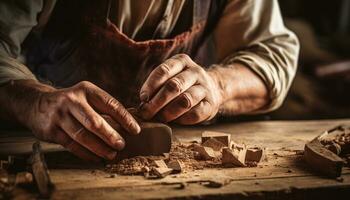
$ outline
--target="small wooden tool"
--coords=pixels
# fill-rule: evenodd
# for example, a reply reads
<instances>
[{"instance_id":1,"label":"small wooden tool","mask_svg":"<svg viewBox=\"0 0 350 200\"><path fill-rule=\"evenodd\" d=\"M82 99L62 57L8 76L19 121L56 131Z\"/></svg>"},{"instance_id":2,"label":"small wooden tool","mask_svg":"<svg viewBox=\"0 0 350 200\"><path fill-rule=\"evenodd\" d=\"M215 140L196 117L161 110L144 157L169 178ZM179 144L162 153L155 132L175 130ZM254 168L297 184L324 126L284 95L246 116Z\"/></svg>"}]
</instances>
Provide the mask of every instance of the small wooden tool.
<instances>
[{"instance_id":1,"label":"small wooden tool","mask_svg":"<svg viewBox=\"0 0 350 200\"><path fill-rule=\"evenodd\" d=\"M51 194L54 189L54 186L51 181L46 163L44 159L44 155L42 154L41 149L40 142L36 141L33 145L33 151L31 159L31 164L32 172L40 194L40 197L44 198L48 198Z\"/></svg>"}]
</instances>

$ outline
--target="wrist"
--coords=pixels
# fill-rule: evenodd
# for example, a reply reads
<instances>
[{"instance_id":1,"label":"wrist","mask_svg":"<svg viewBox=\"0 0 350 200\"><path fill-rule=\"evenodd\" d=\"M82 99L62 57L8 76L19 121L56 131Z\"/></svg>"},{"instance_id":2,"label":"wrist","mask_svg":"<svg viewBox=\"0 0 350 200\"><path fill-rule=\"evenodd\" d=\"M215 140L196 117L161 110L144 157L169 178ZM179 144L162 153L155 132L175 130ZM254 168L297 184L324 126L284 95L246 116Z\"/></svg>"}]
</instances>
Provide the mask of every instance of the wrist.
<instances>
[{"instance_id":1,"label":"wrist","mask_svg":"<svg viewBox=\"0 0 350 200\"><path fill-rule=\"evenodd\" d=\"M215 85L214 87L217 92L217 94L219 105L221 105L226 101L227 95L225 89L225 84L223 78L219 69L219 67L215 67L217 66L211 68L207 71L212 80Z\"/></svg>"},{"instance_id":2,"label":"wrist","mask_svg":"<svg viewBox=\"0 0 350 200\"><path fill-rule=\"evenodd\" d=\"M12 121L17 122L29 128L30 124L33 119L33 114L38 107L39 102L42 95L44 93L50 92L55 90L55 88L41 83L35 80L12 80L5 85L0 88L0 103L3 105L2 108L6 113L9 120Z\"/></svg>"}]
</instances>

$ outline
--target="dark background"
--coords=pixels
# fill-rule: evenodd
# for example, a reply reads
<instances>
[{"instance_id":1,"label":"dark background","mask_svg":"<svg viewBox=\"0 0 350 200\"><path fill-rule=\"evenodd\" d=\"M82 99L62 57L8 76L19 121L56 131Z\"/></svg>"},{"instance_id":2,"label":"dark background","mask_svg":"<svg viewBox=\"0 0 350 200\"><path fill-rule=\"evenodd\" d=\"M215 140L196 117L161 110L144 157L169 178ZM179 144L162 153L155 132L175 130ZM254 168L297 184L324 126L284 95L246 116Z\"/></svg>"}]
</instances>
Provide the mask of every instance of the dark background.
<instances>
[{"instance_id":1,"label":"dark background","mask_svg":"<svg viewBox=\"0 0 350 200\"><path fill-rule=\"evenodd\" d=\"M278 110L266 116L273 119L308 119L339 118L350 117L350 17L350 0L344 0L321 1L317 0L279 0L282 13L287 27L296 33L300 41L301 48L298 71L287 98L282 107ZM325 68L328 73L323 73Z\"/></svg>"}]
</instances>

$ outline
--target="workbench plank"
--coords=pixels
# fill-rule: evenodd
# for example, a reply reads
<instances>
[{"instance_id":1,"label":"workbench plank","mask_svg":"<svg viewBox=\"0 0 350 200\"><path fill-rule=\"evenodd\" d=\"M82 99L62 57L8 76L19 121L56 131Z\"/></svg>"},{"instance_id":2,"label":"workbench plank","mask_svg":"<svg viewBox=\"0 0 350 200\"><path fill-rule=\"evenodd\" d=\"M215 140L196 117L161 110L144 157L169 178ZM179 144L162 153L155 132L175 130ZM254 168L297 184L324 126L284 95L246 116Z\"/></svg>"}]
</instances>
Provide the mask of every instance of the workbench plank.
<instances>
[{"instance_id":1,"label":"workbench plank","mask_svg":"<svg viewBox=\"0 0 350 200\"><path fill-rule=\"evenodd\" d=\"M340 182L331 179L321 178L314 176L299 176L283 177L270 179L270 178L255 180L236 180L231 182L227 185L219 189L215 188L208 188L198 184L189 184L183 189L178 189L178 185L172 185L159 183L151 186L139 186L141 185L122 187L108 187L91 189L71 190L62 190L55 193L53 199L134 199L165 199L186 198L201 199L205 198L216 199L295 199L329 199L330 196L336 199L340 199L341 195L350 195L350 174L343 175L344 182Z\"/></svg>"},{"instance_id":2,"label":"workbench plank","mask_svg":"<svg viewBox=\"0 0 350 200\"><path fill-rule=\"evenodd\" d=\"M312 172L302 159L300 152L306 143L324 131L332 128L341 124L350 124L350 119L337 120L297 121L269 121L216 124L207 126L173 127L174 136L181 142L200 141L201 133L205 130L226 132L231 134L231 138L237 142L252 146L256 145L267 148L268 162L260 163L258 167L252 168L241 168L207 169L184 173L177 175L171 175L163 179L153 180L148 180L140 176L117 176L113 179L101 169L50 169L51 178L57 189L53 195L53 199L129 199L178 198L185 197L200 198L207 197L220 199L226 197L230 199L235 198L241 199L250 198L260 199L281 197L281 198L293 196L317 198L322 199L334 194L345 194L350 192L350 168L345 168L342 175L343 182L318 176ZM214 181L228 184L218 188L209 188L202 185L200 181ZM192 182L182 190L176 189L181 182L186 183Z\"/></svg>"}]
</instances>

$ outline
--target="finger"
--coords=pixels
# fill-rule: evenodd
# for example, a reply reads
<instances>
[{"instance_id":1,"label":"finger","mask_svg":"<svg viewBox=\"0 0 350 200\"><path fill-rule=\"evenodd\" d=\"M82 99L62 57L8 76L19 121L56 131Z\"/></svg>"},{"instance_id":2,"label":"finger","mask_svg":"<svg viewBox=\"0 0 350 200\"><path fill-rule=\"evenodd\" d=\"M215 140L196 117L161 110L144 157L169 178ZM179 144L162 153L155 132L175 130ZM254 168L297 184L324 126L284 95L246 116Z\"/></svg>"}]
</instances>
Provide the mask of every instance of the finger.
<instances>
[{"instance_id":1,"label":"finger","mask_svg":"<svg viewBox=\"0 0 350 200\"><path fill-rule=\"evenodd\" d=\"M141 86L140 94L140 98L142 102L146 102L149 101L152 96L156 94L156 93L163 84L172 77L181 72L188 64L190 59L188 55L182 54L178 54L165 61L153 70L146 80L142 87Z\"/></svg>"},{"instance_id":2,"label":"finger","mask_svg":"<svg viewBox=\"0 0 350 200\"><path fill-rule=\"evenodd\" d=\"M101 114L101 117L115 130L119 132L120 130L121 132L122 127L113 119L108 115Z\"/></svg>"},{"instance_id":3,"label":"finger","mask_svg":"<svg viewBox=\"0 0 350 200\"><path fill-rule=\"evenodd\" d=\"M145 103L144 104L141 109L141 114L143 118L147 119L151 119L154 115L171 101L196 83L197 79L197 77L195 73L194 73L190 70L185 70L169 80L165 83L165 84L153 98L149 102Z\"/></svg>"},{"instance_id":4,"label":"finger","mask_svg":"<svg viewBox=\"0 0 350 200\"><path fill-rule=\"evenodd\" d=\"M202 100L206 97L206 90L200 85L194 85L180 95L166 106L163 109L159 115L160 120L165 122L169 122L179 117L190 110L191 108L195 106Z\"/></svg>"},{"instance_id":5,"label":"finger","mask_svg":"<svg viewBox=\"0 0 350 200\"><path fill-rule=\"evenodd\" d=\"M211 106L208 101L204 100L203 100L194 107L189 111L181 116L177 119L174 121L180 124L187 125L191 125L199 123L204 121L210 118L211 114L212 111Z\"/></svg>"},{"instance_id":6,"label":"finger","mask_svg":"<svg viewBox=\"0 0 350 200\"><path fill-rule=\"evenodd\" d=\"M67 135L64 131L60 129L60 130L57 131L56 135L56 139L55 139L58 144L60 144L64 147L69 151L80 158L87 161L100 162L101 160L100 158L78 143L76 142Z\"/></svg>"},{"instance_id":7,"label":"finger","mask_svg":"<svg viewBox=\"0 0 350 200\"><path fill-rule=\"evenodd\" d=\"M113 119L117 122L128 132L134 134L138 134L141 130L140 126L130 113L125 108L121 103L106 92L94 85L90 83L84 83L82 87L89 88L86 90L87 94L89 103L91 103L95 109L102 113L110 115Z\"/></svg>"},{"instance_id":8,"label":"finger","mask_svg":"<svg viewBox=\"0 0 350 200\"><path fill-rule=\"evenodd\" d=\"M81 125L104 141L107 144L111 147L118 150L122 150L123 149L125 145L125 141L124 140L118 132L114 129L97 113L93 110L87 102L78 102L80 103L70 106L70 111L73 116L79 121Z\"/></svg>"},{"instance_id":9,"label":"finger","mask_svg":"<svg viewBox=\"0 0 350 200\"><path fill-rule=\"evenodd\" d=\"M93 153L101 157L109 160L114 159L116 155L116 151L111 148L95 135L87 130L76 120L72 117L67 117L61 122L60 126L65 133L73 140L92 152Z\"/></svg>"},{"instance_id":10,"label":"finger","mask_svg":"<svg viewBox=\"0 0 350 200\"><path fill-rule=\"evenodd\" d=\"M65 117L65 118L61 120L60 126L63 130L70 138L84 147L89 150L96 155L105 159L112 160L116 157L117 152L110 147L94 134L90 132L86 129L72 116L70 117Z\"/></svg>"}]
</instances>

